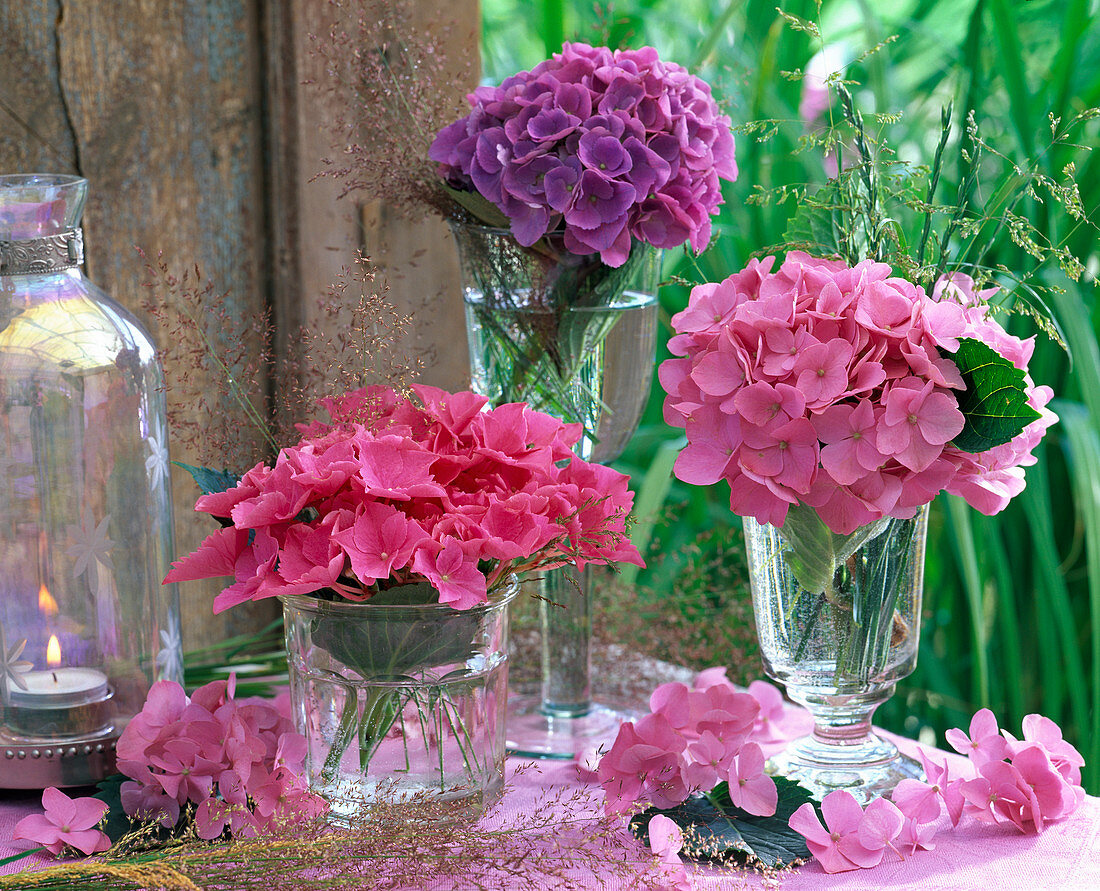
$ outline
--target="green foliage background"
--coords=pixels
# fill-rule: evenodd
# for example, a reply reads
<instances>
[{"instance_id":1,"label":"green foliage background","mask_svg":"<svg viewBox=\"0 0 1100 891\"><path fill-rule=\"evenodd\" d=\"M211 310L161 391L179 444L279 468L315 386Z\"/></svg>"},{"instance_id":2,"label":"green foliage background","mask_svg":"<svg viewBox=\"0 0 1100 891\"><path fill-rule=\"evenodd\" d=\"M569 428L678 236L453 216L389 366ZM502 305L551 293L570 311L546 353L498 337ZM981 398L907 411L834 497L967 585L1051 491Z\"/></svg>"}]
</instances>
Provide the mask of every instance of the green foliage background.
<instances>
[{"instance_id":1,"label":"green foliage background","mask_svg":"<svg viewBox=\"0 0 1100 891\"><path fill-rule=\"evenodd\" d=\"M1085 786L1100 793L1100 357L1096 275L1099 265L1096 229L1076 224L1057 203L1028 199L1020 211L1051 242L1069 244L1088 270L1078 285L1054 270L1041 273L1063 289L1051 307L1067 339L1073 359L1041 334L1031 366L1035 381L1054 387L1061 422L1049 432L1027 477L1027 489L1002 514L988 519L946 495L934 505L927 560L925 612L918 668L877 716L880 725L942 745L945 728L964 726L975 709L988 705L1011 731L1027 713L1040 712L1056 720L1086 757ZM865 114L903 112L900 121L882 123L902 157L927 164L936 148L941 105L975 109L982 135L1006 157L985 157L988 183L1049 142L1051 116L1065 119L1100 102L1100 29L1090 0L822 0L787 0L785 11L820 23L825 44L846 43L852 58L896 34L896 40L847 72L863 85L853 90ZM767 118L787 122L768 143L737 136L738 181L727 187L714 243L702 257L671 258L665 272L691 281L718 280L741 268L756 250L779 243L794 205L762 206L749 202L755 187L822 183L826 177L820 155L798 149L800 83L782 74L804 68L821 43L784 25L773 0L624 0L603 13L585 0L483 0L483 74L490 83L537 63L567 38L629 46L649 45L706 78L735 124ZM643 516L637 531L669 555L689 553L698 541L738 541L740 520L729 513L724 487L691 488L668 479L679 436L661 422L659 389L655 383L645 420L620 465L637 479ZM1100 158L1073 146L1063 146L1043 156L1044 172L1057 179L1066 163L1075 161L1085 211L1095 219L1100 198ZM684 561L666 558L640 576L625 578L658 599L675 590ZM1023 273L1035 266L1028 254L1002 234L991 259ZM670 316L686 304L687 287L670 283L660 291L665 338ZM1028 337L1035 326L1015 314L1005 320L1012 333ZM1098 145L1096 120L1077 133L1078 144ZM946 181L940 194L953 195L957 183ZM731 592L714 592L715 605Z\"/></svg>"}]
</instances>

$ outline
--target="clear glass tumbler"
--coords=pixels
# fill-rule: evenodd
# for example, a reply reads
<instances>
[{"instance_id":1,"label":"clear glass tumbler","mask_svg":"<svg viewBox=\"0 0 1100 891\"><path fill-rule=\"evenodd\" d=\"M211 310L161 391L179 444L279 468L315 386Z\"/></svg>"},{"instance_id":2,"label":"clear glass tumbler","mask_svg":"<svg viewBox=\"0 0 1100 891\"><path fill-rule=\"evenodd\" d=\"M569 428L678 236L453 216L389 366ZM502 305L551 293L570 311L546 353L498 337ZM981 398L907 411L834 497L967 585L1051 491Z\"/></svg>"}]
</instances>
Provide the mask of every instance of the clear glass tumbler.
<instances>
[{"instance_id":1,"label":"clear glass tumbler","mask_svg":"<svg viewBox=\"0 0 1100 891\"><path fill-rule=\"evenodd\" d=\"M507 678L507 609L518 588L515 583L488 602L460 612L437 602L429 585L406 586L421 603L327 601L303 595L282 597L294 722L308 743L306 765L311 789L329 800L332 817L348 822L362 809L380 800L398 803L453 802L464 814L477 815L502 794L504 775L504 731Z\"/></svg>"}]
</instances>

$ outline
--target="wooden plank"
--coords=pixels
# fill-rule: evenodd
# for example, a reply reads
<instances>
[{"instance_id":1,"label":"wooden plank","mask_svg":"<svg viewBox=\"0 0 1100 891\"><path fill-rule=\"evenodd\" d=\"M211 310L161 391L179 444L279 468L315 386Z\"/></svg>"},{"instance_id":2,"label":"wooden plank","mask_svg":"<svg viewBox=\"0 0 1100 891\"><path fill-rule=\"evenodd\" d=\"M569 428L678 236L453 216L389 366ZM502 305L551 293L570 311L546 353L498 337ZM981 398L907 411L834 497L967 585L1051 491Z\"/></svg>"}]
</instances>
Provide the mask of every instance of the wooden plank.
<instances>
[{"instance_id":1,"label":"wooden plank","mask_svg":"<svg viewBox=\"0 0 1100 891\"><path fill-rule=\"evenodd\" d=\"M75 140L63 103L58 75L56 34L53 27L58 13L58 0L25 0L0 5L0 173L49 172L74 173L78 171Z\"/></svg>"},{"instance_id":2,"label":"wooden plank","mask_svg":"<svg viewBox=\"0 0 1100 891\"><path fill-rule=\"evenodd\" d=\"M445 223L434 216L413 223L394 213L383 201L364 203L361 216L363 249L385 271L395 305L415 318L418 342L428 361L424 382L452 390L469 386L468 352L464 335L465 323L456 246ZM438 49L452 78L456 118L469 109L462 97L478 84L480 20L478 0L419 0L412 8L413 27L433 30L439 35Z\"/></svg>"},{"instance_id":3,"label":"wooden plank","mask_svg":"<svg viewBox=\"0 0 1100 891\"><path fill-rule=\"evenodd\" d=\"M4 101L42 137L0 127L0 170L66 169L53 157L69 153L70 168L91 182L85 225L89 277L140 318L146 275L135 244L154 256L162 249L177 267L199 264L205 275L229 292L232 311L245 317L263 309L264 208L262 201L261 87L257 0L178 0L172 3L84 0L80 2L35 2L3 5L1 32L17 51L0 56ZM252 627L272 613L272 603L212 617L211 602L220 585L212 582L181 585L185 647L196 647ZM209 519L192 513L196 489L185 473L174 475L177 553L188 552L211 530ZM172 459L195 461L176 441L171 444ZM153 332L155 338L171 338L171 332ZM235 423L230 409L223 422Z\"/></svg>"},{"instance_id":4,"label":"wooden plank","mask_svg":"<svg viewBox=\"0 0 1100 891\"><path fill-rule=\"evenodd\" d=\"M360 248L384 272L390 302L414 319L416 347L426 358L424 382L451 389L467 386L469 377L456 252L445 224L435 217L411 223L374 196L356 193L340 199L340 184L330 179L312 179L325 169L321 159L339 154L332 146L331 104L323 100L324 64L314 53L310 34L325 34L331 26L333 12L326 0L294 0L292 23L298 80L308 83L298 98L296 138L298 209L302 240L300 285L275 298L279 316L289 326L331 324L317 305L341 270ZM462 106L461 97L476 85L479 14L477 0L417 0L411 4L414 27L431 28L440 36L438 45L452 66L456 110Z\"/></svg>"}]
</instances>

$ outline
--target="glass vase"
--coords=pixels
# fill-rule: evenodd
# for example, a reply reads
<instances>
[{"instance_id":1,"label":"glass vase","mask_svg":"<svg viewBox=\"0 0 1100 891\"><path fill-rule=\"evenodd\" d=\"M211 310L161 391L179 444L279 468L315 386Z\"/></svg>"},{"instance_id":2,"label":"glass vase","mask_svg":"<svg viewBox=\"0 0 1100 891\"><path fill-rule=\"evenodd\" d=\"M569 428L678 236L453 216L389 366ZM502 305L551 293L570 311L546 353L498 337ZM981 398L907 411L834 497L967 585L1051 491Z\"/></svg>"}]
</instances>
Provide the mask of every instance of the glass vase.
<instances>
[{"instance_id":1,"label":"glass vase","mask_svg":"<svg viewBox=\"0 0 1100 891\"><path fill-rule=\"evenodd\" d=\"M0 788L89 785L114 772L114 741L141 706L156 679L183 680L177 588L160 585L172 560L173 536L163 379L155 348L139 322L82 275L83 237L79 227L87 192L85 179L61 175L0 176L0 484L0 644L4 658L0 676Z\"/></svg>"},{"instance_id":2,"label":"glass vase","mask_svg":"<svg viewBox=\"0 0 1100 891\"><path fill-rule=\"evenodd\" d=\"M813 733L793 743L770 763L774 772L796 780L820 798L834 789L848 789L863 803L891 791L904 777L922 777L921 765L900 753L892 742L875 734L871 724L874 710L892 695L896 683L912 672L917 659L927 523L927 505L910 520L884 518L845 535L832 534L810 507L792 507L783 527L763 525L748 517L744 521L753 603L762 656L767 675L785 686L789 697L812 712L815 722Z\"/></svg>"},{"instance_id":3,"label":"glass vase","mask_svg":"<svg viewBox=\"0 0 1100 891\"><path fill-rule=\"evenodd\" d=\"M368 602L328 601L309 596L282 596L293 718L308 744L306 766L310 788L328 800L334 820L350 823L364 808L381 801L405 805L449 803L461 816L476 816L501 796L504 778L504 733L507 680L507 609L519 586L514 583L485 603L460 612L438 602L438 594L426 583L390 589Z\"/></svg>"},{"instance_id":4,"label":"glass vase","mask_svg":"<svg viewBox=\"0 0 1100 891\"><path fill-rule=\"evenodd\" d=\"M518 401L584 428L575 450L583 459L606 464L619 456L636 429L649 393L657 330L657 285L661 252L636 242L624 266L609 268L594 255L571 255L556 236L547 236L532 248L521 247L508 230L455 223L451 227L459 248L473 389L489 397L493 405ZM587 594L589 573L563 569L540 574L531 584L538 585L541 638L541 684L538 696L513 696L509 709L508 750L526 757L572 758L577 751L613 740L622 721L635 715L621 705L592 702L589 661L592 618Z\"/></svg>"}]
</instances>

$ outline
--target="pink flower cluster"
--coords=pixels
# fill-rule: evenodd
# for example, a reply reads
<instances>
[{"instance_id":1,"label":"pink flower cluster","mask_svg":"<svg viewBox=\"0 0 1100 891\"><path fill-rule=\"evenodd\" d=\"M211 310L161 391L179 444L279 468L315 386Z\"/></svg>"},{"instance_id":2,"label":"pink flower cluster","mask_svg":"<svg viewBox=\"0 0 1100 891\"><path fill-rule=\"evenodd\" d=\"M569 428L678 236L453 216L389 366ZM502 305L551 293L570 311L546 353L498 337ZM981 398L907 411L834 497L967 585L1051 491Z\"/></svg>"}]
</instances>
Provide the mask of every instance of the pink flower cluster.
<instances>
[{"instance_id":1,"label":"pink flower cluster","mask_svg":"<svg viewBox=\"0 0 1100 891\"><path fill-rule=\"evenodd\" d=\"M196 832L203 839L219 838L228 826L234 836L250 837L282 825L312 819L328 811L327 802L309 791L302 776L307 741L294 730L288 717L276 702L256 698L234 699L232 681L215 681L200 688L188 699L179 683L161 680L152 686L142 711L131 720L117 742L118 770L129 778L120 788L122 807L129 817L157 821L167 828L175 827L185 806L194 804ZM110 849L111 839L96 826L109 809L105 802L89 797L72 800L56 789L46 789L42 797L45 814L28 816L18 823L14 837L41 843L57 856L66 845L89 855Z\"/></svg>"},{"instance_id":2,"label":"pink flower cluster","mask_svg":"<svg viewBox=\"0 0 1100 891\"><path fill-rule=\"evenodd\" d=\"M674 471L682 481L705 486L724 478L730 485L732 511L781 527L790 505L809 504L832 531L844 534L884 516L910 518L942 489L961 496L983 513L995 513L1024 488L1023 466L1035 463L1032 451L1056 417L1045 408L1053 392L1026 379L1029 404L1042 414L1009 443L972 455L949 444L965 426L955 392L965 386L954 362L940 351L958 351L960 337L982 341L1026 373L1034 343L1012 337L991 317L968 276L956 275L928 296L922 289L894 275L889 265L866 260L854 266L793 251L773 273L774 258L755 261L722 282L694 287L687 308L672 318L677 334L668 345L675 358L663 362L658 373L666 393L665 420L686 430L688 445L679 456Z\"/></svg>"},{"instance_id":3,"label":"pink flower cluster","mask_svg":"<svg viewBox=\"0 0 1100 891\"><path fill-rule=\"evenodd\" d=\"M946 735L955 750L967 755L975 777L952 776L947 762L941 765L922 753L927 782L910 779L901 781L892 794L892 801L881 798L870 803L864 811L848 791L837 790L824 797L821 808L826 823L823 827L811 804L804 804L792 815L788 825L806 838L808 846L827 873L877 866L888 847L903 856L905 851L930 850L941 817L946 814L955 827L965 815L986 823L1012 823L1024 832L1041 832L1045 824L1071 814L1084 800L1080 771L1085 759L1063 737L1056 723L1039 715L1028 715L1023 722L1023 741L998 728L996 717L987 708L975 713L967 735L957 728Z\"/></svg>"},{"instance_id":4,"label":"pink flower cluster","mask_svg":"<svg viewBox=\"0 0 1100 891\"><path fill-rule=\"evenodd\" d=\"M453 187L479 193L508 216L515 239L528 247L549 231L563 227L565 249L578 255L598 253L605 264L618 267L627 259L633 238L664 249L689 241L695 250L702 250L710 239L710 217L722 201L719 179L735 180L737 173L729 118L720 114L708 85L676 64L662 62L653 48L614 50L567 42L560 53L531 70L507 78L499 87L481 86L467 97L473 111L439 132L428 153L439 165L440 174Z\"/></svg>"},{"instance_id":5,"label":"pink flower cluster","mask_svg":"<svg viewBox=\"0 0 1100 891\"><path fill-rule=\"evenodd\" d=\"M712 669L698 675L692 688L680 683L661 684L650 698L651 713L636 722L623 723L612 746L599 762L595 775L606 792L605 810L608 815L624 814L646 800L662 810L680 804L695 792L709 792L720 782L727 781L732 804L754 815L774 815L779 797L774 781L764 773L765 757L762 747L752 737L767 727L761 719L761 703L753 693L738 692L725 677L723 669ZM779 693L760 681L758 686Z\"/></svg>"},{"instance_id":6,"label":"pink flower cluster","mask_svg":"<svg viewBox=\"0 0 1100 891\"><path fill-rule=\"evenodd\" d=\"M162 680L153 685L142 711L127 725L117 744L118 770L131 778L121 786L122 805L129 816L158 821L167 828L177 824L183 806L194 804L196 828L200 838L217 839L228 825L233 835L251 837L272 827L315 817L328 810L325 801L309 791L302 775L306 751L306 740L294 730L289 718L270 701L254 698L237 700L226 681L215 681L196 690L190 700L178 684Z\"/></svg>"},{"instance_id":7,"label":"pink flower cluster","mask_svg":"<svg viewBox=\"0 0 1100 891\"><path fill-rule=\"evenodd\" d=\"M624 561L642 565L640 555L626 537L624 523L633 501L625 474L576 458L570 450L581 434L580 424L569 425L521 404L507 404L485 411L486 397L416 385L418 404L379 386L323 401L334 422L303 427L306 439L281 451L274 465L256 464L233 489L200 497L195 508L233 523L209 536L193 553L175 563L165 582L231 575L236 580L215 598L215 613L249 600L329 589L359 601L390 585L426 581L438 590L441 602L461 610L486 601L489 591L512 573L575 563Z\"/></svg>"}]
</instances>

